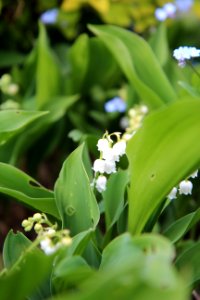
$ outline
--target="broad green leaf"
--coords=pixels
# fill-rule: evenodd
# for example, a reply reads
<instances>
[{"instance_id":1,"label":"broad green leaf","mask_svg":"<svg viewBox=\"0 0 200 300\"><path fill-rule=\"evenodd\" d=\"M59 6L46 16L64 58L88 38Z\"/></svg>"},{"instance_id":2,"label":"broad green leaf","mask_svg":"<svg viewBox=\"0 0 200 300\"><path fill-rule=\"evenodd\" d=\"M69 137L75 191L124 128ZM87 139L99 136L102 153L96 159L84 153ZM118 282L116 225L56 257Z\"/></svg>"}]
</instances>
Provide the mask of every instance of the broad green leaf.
<instances>
[{"instance_id":1,"label":"broad green leaf","mask_svg":"<svg viewBox=\"0 0 200 300\"><path fill-rule=\"evenodd\" d=\"M5 51L1 50L0 53L0 66L1 68L10 67L10 66L19 64L23 62L24 58L24 57L21 53L13 51Z\"/></svg>"},{"instance_id":2,"label":"broad green leaf","mask_svg":"<svg viewBox=\"0 0 200 300\"><path fill-rule=\"evenodd\" d=\"M52 98L50 98L48 103L45 106L44 104L44 109L45 111L49 111L49 113L44 120L44 123L46 123L50 124L55 122L62 118L66 113L66 112L79 98L79 96L77 95L74 95L70 96L59 96Z\"/></svg>"},{"instance_id":3,"label":"broad green leaf","mask_svg":"<svg viewBox=\"0 0 200 300\"><path fill-rule=\"evenodd\" d=\"M109 50L104 44L98 37L94 37L89 39L89 44L88 42L89 50L89 56L88 67L86 75L84 81L84 89L87 91L89 88L98 86L103 88L110 87L112 88L115 83L119 81L119 76L121 76L121 73L116 61L112 54L111 54ZM97 90L95 90L94 94L97 94ZM104 116L104 120L105 122L105 118Z\"/></svg>"},{"instance_id":4,"label":"broad green leaf","mask_svg":"<svg viewBox=\"0 0 200 300\"><path fill-rule=\"evenodd\" d=\"M174 243L176 242L188 232L200 219L200 209L199 209L194 212L186 215L183 217L177 220L173 223L165 230L163 234L168 238Z\"/></svg>"},{"instance_id":5,"label":"broad green leaf","mask_svg":"<svg viewBox=\"0 0 200 300\"><path fill-rule=\"evenodd\" d=\"M4 144L5 143L11 138L15 135L17 134L26 126L37 119L43 117L48 113L46 112L25 111L24 111L4 110L6 111L0 111L0 145Z\"/></svg>"},{"instance_id":6,"label":"broad green leaf","mask_svg":"<svg viewBox=\"0 0 200 300\"><path fill-rule=\"evenodd\" d=\"M198 168L200 161L200 145L199 141L200 123L199 115L200 113L200 101L190 99L181 101L160 110L146 118L141 128L131 140L128 145L127 149L127 153L130 165L130 172L131 176L130 180L129 199L129 230L135 234L141 232L154 211L164 199L174 186Z\"/></svg>"},{"instance_id":7,"label":"broad green leaf","mask_svg":"<svg viewBox=\"0 0 200 300\"><path fill-rule=\"evenodd\" d=\"M55 197L57 206L61 216L64 229L65 227L69 228L72 234L73 235L91 228L95 228L99 220L99 211L97 203L93 192L91 188L89 179L83 162L83 158L84 144L82 144L68 157L64 163L62 168L58 179L55 186Z\"/></svg>"},{"instance_id":8,"label":"broad green leaf","mask_svg":"<svg viewBox=\"0 0 200 300\"><path fill-rule=\"evenodd\" d=\"M32 245L31 241L24 236L21 232L17 232L15 235L12 230L8 233L8 234L4 243L3 252L4 267L7 269L11 268L17 261L20 257L26 255L26 252L31 245ZM30 300L42 300L46 297L44 296L49 296L50 294L49 278L47 278L46 282L42 283L41 285L37 286L37 288L32 295L27 298ZM39 249L35 249L35 251L39 251ZM29 276L27 279L28 280Z\"/></svg>"},{"instance_id":9,"label":"broad green leaf","mask_svg":"<svg viewBox=\"0 0 200 300\"><path fill-rule=\"evenodd\" d=\"M79 233L72 238L73 240L72 244L69 246L68 250L68 254L71 255L81 255L84 251L87 246L88 243L91 238L91 236L93 232L93 230L89 229L89 230Z\"/></svg>"},{"instance_id":10,"label":"broad green leaf","mask_svg":"<svg viewBox=\"0 0 200 300\"><path fill-rule=\"evenodd\" d=\"M152 234L143 234L139 236L134 236L133 239L134 245L138 247L144 252L146 256L151 256L149 257L155 256L162 259L163 263L166 262L170 262L174 259L175 253L174 248L170 241L166 238L160 235L151 233Z\"/></svg>"},{"instance_id":11,"label":"broad green leaf","mask_svg":"<svg viewBox=\"0 0 200 300\"><path fill-rule=\"evenodd\" d=\"M48 111L48 114L39 119L37 122L32 123L27 127L25 132L17 137L16 139L11 141L11 146L12 151L9 157L9 163L15 164L19 157L21 155L50 128L51 125L55 123L59 120L65 115L67 110L78 100L78 95L73 95L75 96L63 97L62 96L51 99L51 101L44 106L46 111ZM4 151L9 152L6 148L1 150ZM0 156L2 152L0 150ZM10 145L8 145L8 149L9 147ZM30 138L31 135L31 140Z\"/></svg>"},{"instance_id":12,"label":"broad green leaf","mask_svg":"<svg viewBox=\"0 0 200 300\"><path fill-rule=\"evenodd\" d=\"M36 80L36 96L37 108L41 108L51 99L59 94L60 90L60 83L61 77L60 75L59 64L57 61L55 56L50 48L49 48L47 36L44 25L43 26L41 22L39 25L39 35L37 47L37 57Z\"/></svg>"},{"instance_id":13,"label":"broad green leaf","mask_svg":"<svg viewBox=\"0 0 200 300\"><path fill-rule=\"evenodd\" d=\"M59 292L59 293L63 292L68 289L70 289L73 285L73 289L75 289L80 283L86 279L88 279L94 272L89 266L83 258L77 255L71 257L67 257L60 261L54 268L52 274L52 283L55 291Z\"/></svg>"},{"instance_id":14,"label":"broad green leaf","mask_svg":"<svg viewBox=\"0 0 200 300\"><path fill-rule=\"evenodd\" d=\"M200 92L196 87L192 86L188 83L183 81L179 81L178 83L184 90L188 92L188 94L194 97L194 98L198 98L198 100L200 96Z\"/></svg>"},{"instance_id":15,"label":"broad green leaf","mask_svg":"<svg viewBox=\"0 0 200 300\"><path fill-rule=\"evenodd\" d=\"M62 296L55 297L55 300L63 300L66 298L72 300L85 299L89 300L96 299L132 299L134 294L134 299L141 300L145 299L186 300L187 299L187 291L186 284L177 273L172 264L168 259L163 261L162 251L166 254L166 249L162 248L167 246L167 250L173 248L168 240L159 236L151 235L132 238L130 234L123 234L112 241L103 251L102 264L99 271L96 272L92 277L80 284L77 292L69 293ZM146 250L143 247L144 244L148 246Z\"/></svg>"},{"instance_id":16,"label":"broad green leaf","mask_svg":"<svg viewBox=\"0 0 200 300\"><path fill-rule=\"evenodd\" d=\"M192 285L200 281L200 242L198 241L188 249L186 250L178 256L175 262L176 266L181 270L181 269L192 273L192 278L188 284Z\"/></svg>"},{"instance_id":17,"label":"broad green leaf","mask_svg":"<svg viewBox=\"0 0 200 300\"><path fill-rule=\"evenodd\" d=\"M3 248L3 257L4 267L6 268L10 268L18 259L27 248L31 245L31 241L27 238L23 234L19 232L16 234L14 234L12 230L11 230L6 237Z\"/></svg>"},{"instance_id":18,"label":"broad green leaf","mask_svg":"<svg viewBox=\"0 0 200 300\"><path fill-rule=\"evenodd\" d=\"M43 187L37 182L32 178L20 170L8 164L0 163L0 193L2 193L16 199L20 202L34 209L51 215L59 219L59 214L56 206L53 192Z\"/></svg>"},{"instance_id":19,"label":"broad green leaf","mask_svg":"<svg viewBox=\"0 0 200 300\"><path fill-rule=\"evenodd\" d=\"M161 65L162 66L164 66L166 63L168 59L169 54L169 50L167 36L167 32L166 27L164 23L161 23L159 27L157 29L155 33L151 35L151 39L150 37L149 43L154 53Z\"/></svg>"},{"instance_id":20,"label":"broad green leaf","mask_svg":"<svg viewBox=\"0 0 200 300\"><path fill-rule=\"evenodd\" d=\"M79 36L76 41L70 49L69 54L69 56L71 64L71 77L70 75L71 81L71 92L74 93L78 93L81 91L87 70L89 62L89 40L88 35L84 34Z\"/></svg>"},{"instance_id":21,"label":"broad green leaf","mask_svg":"<svg viewBox=\"0 0 200 300\"><path fill-rule=\"evenodd\" d=\"M8 300L11 299L19 300L26 299L34 292L36 291L39 286L43 283L51 271L53 260L52 256L50 257L47 256L40 251L36 249L28 252L28 249L16 262L9 270L5 269L1 272L0 277L0 299Z\"/></svg>"},{"instance_id":22,"label":"broad green leaf","mask_svg":"<svg viewBox=\"0 0 200 300\"><path fill-rule=\"evenodd\" d=\"M127 233L124 234L116 238L108 244L108 245L104 250L102 255L102 259L100 267L100 269L105 270L107 270L113 268L118 268L120 264L122 265L128 261L137 264L139 261L144 259L143 253L138 247L134 245L131 235Z\"/></svg>"},{"instance_id":23,"label":"broad green leaf","mask_svg":"<svg viewBox=\"0 0 200 300\"><path fill-rule=\"evenodd\" d=\"M124 201L125 191L127 184L129 180L129 175L127 171L123 171L121 170L116 173L111 175L108 181L106 190L103 194L104 204L105 210L106 224L107 230L117 221L124 208L125 203Z\"/></svg>"},{"instance_id":24,"label":"broad green leaf","mask_svg":"<svg viewBox=\"0 0 200 300\"><path fill-rule=\"evenodd\" d=\"M113 26L94 26L90 25L89 27L91 31L98 35L114 56L125 75L145 103L152 108L161 106L165 103L167 103L177 99L174 91L157 60L152 50L145 40L132 32Z\"/></svg>"}]
</instances>

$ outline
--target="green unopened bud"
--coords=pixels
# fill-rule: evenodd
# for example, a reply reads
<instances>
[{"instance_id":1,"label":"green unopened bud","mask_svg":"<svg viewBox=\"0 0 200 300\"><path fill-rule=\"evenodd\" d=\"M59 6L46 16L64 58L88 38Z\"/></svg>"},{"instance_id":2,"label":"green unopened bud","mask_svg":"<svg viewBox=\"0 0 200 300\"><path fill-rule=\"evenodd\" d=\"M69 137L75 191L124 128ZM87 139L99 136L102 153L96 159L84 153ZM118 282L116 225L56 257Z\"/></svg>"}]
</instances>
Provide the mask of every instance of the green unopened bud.
<instances>
[{"instance_id":1,"label":"green unopened bud","mask_svg":"<svg viewBox=\"0 0 200 300\"><path fill-rule=\"evenodd\" d=\"M42 217L43 216L39 213L35 213L33 216L33 220L36 222L37 222L41 221Z\"/></svg>"},{"instance_id":2,"label":"green unopened bud","mask_svg":"<svg viewBox=\"0 0 200 300\"><path fill-rule=\"evenodd\" d=\"M23 219L22 226L23 228L24 226L24 228L31 225L29 221L25 219L24 221Z\"/></svg>"},{"instance_id":3,"label":"green unopened bud","mask_svg":"<svg viewBox=\"0 0 200 300\"><path fill-rule=\"evenodd\" d=\"M63 245L67 246L71 245L72 241L72 238L68 237L66 237L62 238L62 241L61 241Z\"/></svg>"},{"instance_id":4,"label":"green unopened bud","mask_svg":"<svg viewBox=\"0 0 200 300\"><path fill-rule=\"evenodd\" d=\"M43 228L41 224L37 223L36 223L34 227L34 229L37 233L41 231Z\"/></svg>"},{"instance_id":5,"label":"green unopened bud","mask_svg":"<svg viewBox=\"0 0 200 300\"><path fill-rule=\"evenodd\" d=\"M32 224L30 225L25 227L24 230L26 231L30 231L32 228Z\"/></svg>"},{"instance_id":6,"label":"green unopened bud","mask_svg":"<svg viewBox=\"0 0 200 300\"><path fill-rule=\"evenodd\" d=\"M6 86L10 84L12 79L11 80L11 76L8 74L4 74L1 78L0 80L1 86Z\"/></svg>"},{"instance_id":7,"label":"green unopened bud","mask_svg":"<svg viewBox=\"0 0 200 300\"><path fill-rule=\"evenodd\" d=\"M70 230L66 229L65 229L61 232L63 232L63 235L69 235L70 234Z\"/></svg>"}]
</instances>

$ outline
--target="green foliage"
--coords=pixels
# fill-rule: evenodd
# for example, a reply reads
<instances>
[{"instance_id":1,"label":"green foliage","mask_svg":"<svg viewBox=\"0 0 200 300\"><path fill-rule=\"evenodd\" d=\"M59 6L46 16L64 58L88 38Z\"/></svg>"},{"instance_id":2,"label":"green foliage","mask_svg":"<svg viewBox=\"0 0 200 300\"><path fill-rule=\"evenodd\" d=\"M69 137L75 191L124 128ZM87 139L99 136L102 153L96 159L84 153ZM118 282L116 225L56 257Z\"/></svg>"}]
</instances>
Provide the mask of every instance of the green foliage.
<instances>
[{"instance_id":1,"label":"green foliage","mask_svg":"<svg viewBox=\"0 0 200 300\"><path fill-rule=\"evenodd\" d=\"M173 223L164 231L164 235L167 237L174 243L176 242L186 234L191 228L197 224L200 218L200 209L197 209L195 212L188 214L179 219Z\"/></svg>"},{"instance_id":2,"label":"green foliage","mask_svg":"<svg viewBox=\"0 0 200 300\"><path fill-rule=\"evenodd\" d=\"M59 214L55 203L54 194L50 191L43 187L36 181L32 178L23 172L16 168L8 164L0 163L0 192L4 194L12 197L19 200L20 202L25 204L37 210L45 212L59 219Z\"/></svg>"},{"instance_id":3,"label":"green foliage","mask_svg":"<svg viewBox=\"0 0 200 300\"><path fill-rule=\"evenodd\" d=\"M90 185L90 183L83 161L83 149L84 145L82 145L74 151L67 159L64 164L62 168L58 179L55 186L55 195L56 203L58 207L61 217L63 226L69 228L73 236L74 235L80 232L91 228L95 228L99 220L99 211L97 203L94 194Z\"/></svg>"},{"instance_id":4,"label":"green foliage","mask_svg":"<svg viewBox=\"0 0 200 300\"><path fill-rule=\"evenodd\" d=\"M45 256L42 252L37 249L31 250L31 247L27 246L32 242L28 243L27 239L20 234L14 235L11 231L7 237L6 244L4 248L4 258L8 269L5 269L0 275L0 298L5 300L9 299L13 297L13 290L15 295L15 299L20 300L26 298L32 294L45 280L51 269L52 265L52 257ZM19 287L16 290L16 285ZM12 257L10 256L12 250ZM21 253L18 251L21 250Z\"/></svg>"},{"instance_id":5,"label":"green foliage","mask_svg":"<svg viewBox=\"0 0 200 300\"><path fill-rule=\"evenodd\" d=\"M37 54L36 87L36 96L37 108L40 109L48 102L54 97L59 95L60 79L61 79L59 66L54 55L49 47L45 30L44 26L40 23L40 32L38 40L37 50Z\"/></svg>"},{"instance_id":6,"label":"green foliage","mask_svg":"<svg viewBox=\"0 0 200 300\"><path fill-rule=\"evenodd\" d=\"M130 180L129 199L129 230L133 233L140 233L153 212L163 200L171 190L175 186L185 177L190 175L199 165L199 152L198 135L200 128L199 116L200 110L200 102L190 99L180 102L180 101L166 108L156 112L146 119L141 129L132 139L128 145L127 155L129 159L131 176ZM195 143L196 147L190 147Z\"/></svg>"},{"instance_id":7,"label":"green foliage","mask_svg":"<svg viewBox=\"0 0 200 300\"><path fill-rule=\"evenodd\" d=\"M190 272L192 274L192 278L190 280L188 284L192 285L194 286L198 284L200 279L200 270L199 263L200 243L198 242L197 242L193 245L191 246L178 256L175 263L178 268L184 271Z\"/></svg>"},{"instance_id":8,"label":"green foliage","mask_svg":"<svg viewBox=\"0 0 200 300\"><path fill-rule=\"evenodd\" d=\"M187 299L187 289L182 286L181 279L177 277L177 274L172 266L170 261L172 257L173 250L168 241L163 238L154 235L135 238L132 238L129 234L125 234L113 240L104 250L102 256L102 263L100 267L100 271L95 274L80 285L80 291L76 293L67 294L68 299L100 299L100 297L106 299L112 298L113 299L129 299L134 295L135 299L144 299L148 297L151 299ZM163 250L167 259L167 260L162 261L163 255L159 256ZM65 299L66 295L64 296L56 297L56 300L60 300ZM140 244L145 244L145 247L144 247ZM146 251L142 250L146 247ZM151 276L155 273L155 277Z\"/></svg>"},{"instance_id":9,"label":"green foliage","mask_svg":"<svg viewBox=\"0 0 200 300\"><path fill-rule=\"evenodd\" d=\"M191 70L187 65L181 69L172 60L172 49L178 45L184 16L163 23L156 27L154 16L155 1L100 1L64 1L56 13L56 20L49 25L35 22L45 10L57 7L57 1L38 1L36 6L31 2L26 4L19 1L12 3L6 0L0 3L2 14L0 64L1 73L0 86L0 192L3 196L0 201L1 231L13 225L5 238L2 252L3 268L0 274L0 299L10 300L121 299L186 300L197 291L200 280L199 246L198 236L200 215L199 200L199 180L189 176L199 167L200 159L199 152L200 114L198 64L197 56ZM107 22L128 26L133 18L135 24L129 30L111 25L92 25ZM21 232L14 233L20 222L25 232L34 231L29 233L30 240ZM182 191L179 183L188 179L190 190ZM116 98L126 107L126 111L114 108ZM173 187L177 187L177 193L172 201L168 195ZM20 202L20 206L13 213L13 203L10 199ZM21 33L25 34L20 46L15 42ZM109 112L105 104L109 99L111 104ZM98 142L103 137L104 146L103 150ZM34 210L32 218L25 215ZM28 23L34 15L34 24ZM19 212L24 205L23 215ZM91 25L85 25L92 18ZM139 36L136 31L144 32ZM153 24L154 28L147 30Z\"/></svg>"},{"instance_id":10,"label":"green foliage","mask_svg":"<svg viewBox=\"0 0 200 300\"><path fill-rule=\"evenodd\" d=\"M161 106L162 104L170 102L176 99L176 96L174 91L167 79L151 49L145 40L135 34L113 26L90 26L89 28L101 39L112 53L127 78L145 103L153 108Z\"/></svg>"},{"instance_id":11,"label":"green foliage","mask_svg":"<svg viewBox=\"0 0 200 300\"><path fill-rule=\"evenodd\" d=\"M24 251L31 245L31 241L26 238L23 234L19 232L16 234L14 234L12 230L8 233L8 234L4 243L3 254L3 258L4 264L7 269L11 268L14 264L19 258Z\"/></svg>"},{"instance_id":12,"label":"green foliage","mask_svg":"<svg viewBox=\"0 0 200 300\"><path fill-rule=\"evenodd\" d=\"M124 171L119 171L118 173L114 174L112 174L108 182L107 188L105 192L103 193L103 197L105 213L106 222L107 230L108 230L116 223L125 207L124 195L125 197L125 189L129 180L128 172Z\"/></svg>"},{"instance_id":13,"label":"green foliage","mask_svg":"<svg viewBox=\"0 0 200 300\"><path fill-rule=\"evenodd\" d=\"M1 132L0 139L0 143L1 145L5 143L11 138L18 133L23 130L23 128L32 122L39 118L40 118L46 114L48 112L43 112L23 111L16 111L6 110L4 111L0 111L0 121L1 119L0 128L0 134Z\"/></svg>"}]
</instances>

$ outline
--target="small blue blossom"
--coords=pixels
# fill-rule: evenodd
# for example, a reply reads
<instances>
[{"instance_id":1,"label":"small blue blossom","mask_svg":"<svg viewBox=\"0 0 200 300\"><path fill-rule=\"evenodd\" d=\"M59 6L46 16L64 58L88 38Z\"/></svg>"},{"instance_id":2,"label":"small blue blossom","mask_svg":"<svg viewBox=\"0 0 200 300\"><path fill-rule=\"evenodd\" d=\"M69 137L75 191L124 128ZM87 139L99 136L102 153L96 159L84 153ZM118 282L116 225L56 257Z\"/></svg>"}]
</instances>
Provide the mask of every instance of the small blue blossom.
<instances>
[{"instance_id":1,"label":"small blue blossom","mask_svg":"<svg viewBox=\"0 0 200 300\"><path fill-rule=\"evenodd\" d=\"M173 51L173 55L176 60L178 60L178 64L180 67L184 67L186 63L185 61L195 57L200 57L200 49L195 48L195 47L182 46Z\"/></svg>"},{"instance_id":2,"label":"small blue blossom","mask_svg":"<svg viewBox=\"0 0 200 300\"><path fill-rule=\"evenodd\" d=\"M119 97L114 97L114 98L106 102L104 106L106 112L125 112L126 108L126 103Z\"/></svg>"},{"instance_id":3,"label":"small blue blossom","mask_svg":"<svg viewBox=\"0 0 200 300\"><path fill-rule=\"evenodd\" d=\"M155 15L156 19L160 21L164 21L168 18L174 18L175 16L176 10L176 6L172 3L167 3L161 8L157 8L155 11Z\"/></svg>"},{"instance_id":4,"label":"small blue blossom","mask_svg":"<svg viewBox=\"0 0 200 300\"><path fill-rule=\"evenodd\" d=\"M58 13L58 9L56 8L48 10L47 11L43 13L40 17L41 22L45 24L54 24L57 20Z\"/></svg>"},{"instance_id":5,"label":"small blue blossom","mask_svg":"<svg viewBox=\"0 0 200 300\"><path fill-rule=\"evenodd\" d=\"M192 0L176 0L175 2L177 9L181 12L187 12L192 6L194 1Z\"/></svg>"},{"instance_id":6,"label":"small blue blossom","mask_svg":"<svg viewBox=\"0 0 200 300\"><path fill-rule=\"evenodd\" d=\"M157 8L155 11L155 16L158 21L162 21L161 22L166 20L167 19L167 15L164 9L162 8Z\"/></svg>"}]
</instances>

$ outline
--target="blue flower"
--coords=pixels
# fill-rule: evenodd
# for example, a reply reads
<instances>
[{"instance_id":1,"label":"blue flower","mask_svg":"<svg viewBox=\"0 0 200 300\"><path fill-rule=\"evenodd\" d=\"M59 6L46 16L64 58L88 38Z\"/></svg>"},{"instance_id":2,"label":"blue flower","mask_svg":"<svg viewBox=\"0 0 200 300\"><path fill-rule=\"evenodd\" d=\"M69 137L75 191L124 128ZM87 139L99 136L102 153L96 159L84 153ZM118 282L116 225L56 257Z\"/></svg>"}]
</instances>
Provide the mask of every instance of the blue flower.
<instances>
[{"instance_id":1,"label":"blue flower","mask_svg":"<svg viewBox=\"0 0 200 300\"><path fill-rule=\"evenodd\" d=\"M155 11L155 15L156 19L160 21L164 21L168 18L174 18L175 16L176 10L176 6L172 3L167 3L161 8L157 8Z\"/></svg>"},{"instance_id":2,"label":"blue flower","mask_svg":"<svg viewBox=\"0 0 200 300\"><path fill-rule=\"evenodd\" d=\"M185 12L189 10L193 4L194 1L192 0L176 0L175 3L177 7L177 9L181 12Z\"/></svg>"},{"instance_id":3,"label":"blue flower","mask_svg":"<svg viewBox=\"0 0 200 300\"><path fill-rule=\"evenodd\" d=\"M45 24L54 24L57 20L58 13L58 9L56 8L48 10L47 11L43 13L40 17L41 22Z\"/></svg>"},{"instance_id":4,"label":"blue flower","mask_svg":"<svg viewBox=\"0 0 200 300\"><path fill-rule=\"evenodd\" d=\"M184 67L186 63L186 60L190 60L192 58L196 57L200 57L200 49L194 48L196 47L181 46L173 51L173 55L176 60L178 60L178 64L180 67Z\"/></svg>"},{"instance_id":5,"label":"blue flower","mask_svg":"<svg viewBox=\"0 0 200 300\"><path fill-rule=\"evenodd\" d=\"M106 112L125 112L126 108L126 103L119 97L114 97L114 98L106 102L104 106Z\"/></svg>"}]
</instances>

